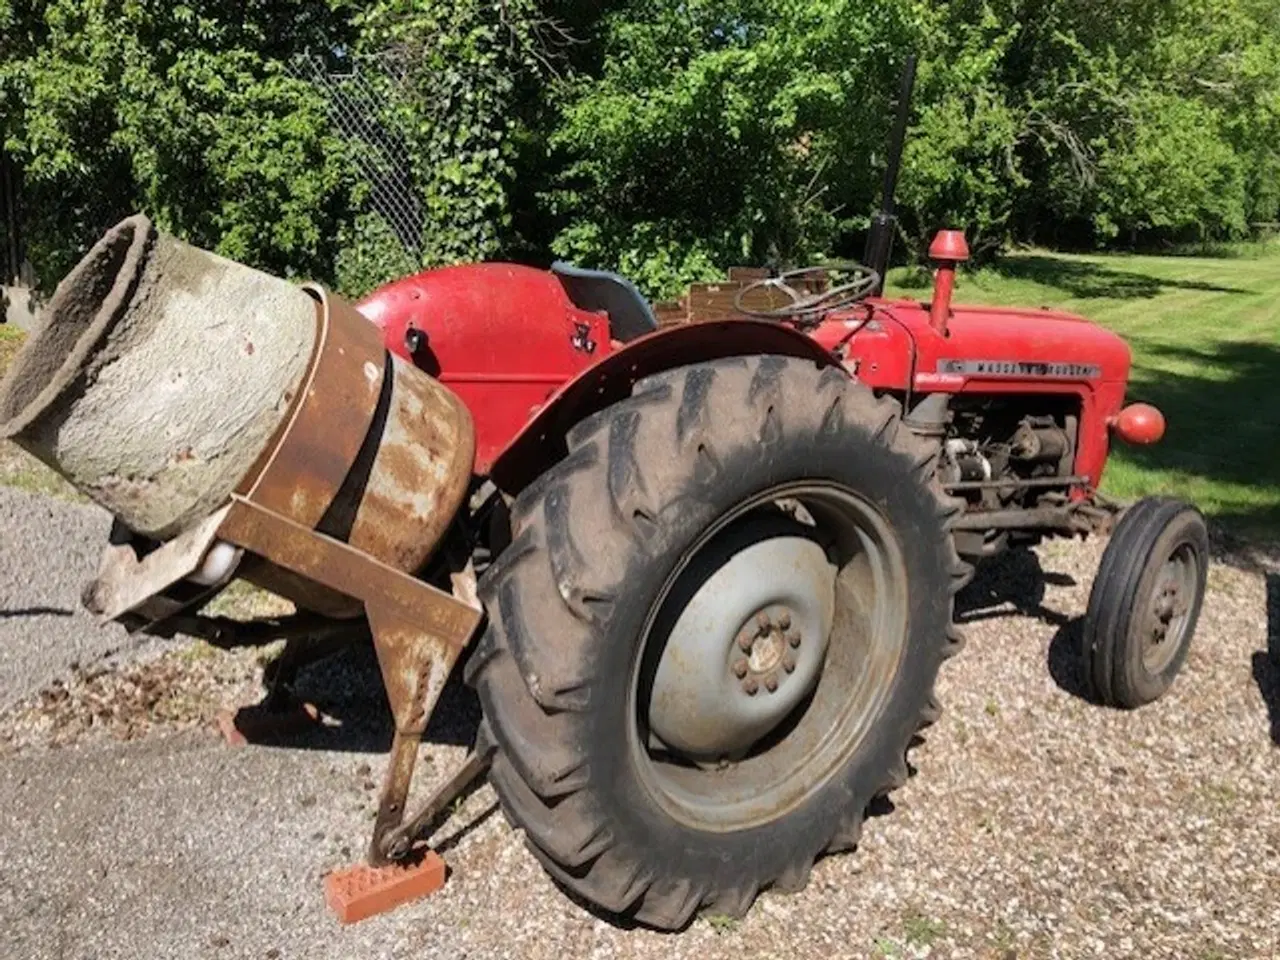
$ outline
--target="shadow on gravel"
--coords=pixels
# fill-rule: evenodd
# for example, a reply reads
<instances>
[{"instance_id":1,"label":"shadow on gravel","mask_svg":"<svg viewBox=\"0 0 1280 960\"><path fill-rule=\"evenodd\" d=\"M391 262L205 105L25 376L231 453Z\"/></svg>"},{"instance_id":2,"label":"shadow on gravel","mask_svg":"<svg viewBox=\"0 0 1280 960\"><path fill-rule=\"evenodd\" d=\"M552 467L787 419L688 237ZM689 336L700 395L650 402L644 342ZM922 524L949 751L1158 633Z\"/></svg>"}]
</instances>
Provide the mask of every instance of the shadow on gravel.
<instances>
[{"instance_id":1,"label":"shadow on gravel","mask_svg":"<svg viewBox=\"0 0 1280 960\"><path fill-rule=\"evenodd\" d=\"M1267 636L1267 650L1255 652L1252 657L1252 674L1267 709L1271 740L1280 747L1280 574L1268 573L1266 577Z\"/></svg>"},{"instance_id":2,"label":"shadow on gravel","mask_svg":"<svg viewBox=\"0 0 1280 960\"><path fill-rule=\"evenodd\" d=\"M1266 653L1259 651L1252 655L1252 674L1267 708L1270 732L1270 736L1274 744L1280 747L1280 665Z\"/></svg>"},{"instance_id":3,"label":"shadow on gravel","mask_svg":"<svg viewBox=\"0 0 1280 960\"><path fill-rule=\"evenodd\" d=\"M456 847L468 836L476 831L501 810L499 802L495 801L482 811L469 819L455 831L437 839L434 835L440 824L432 824L427 829L427 834L433 837L431 848L439 854L443 855ZM487 777L479 777L468 790L459 796L459 801L463 802L487 782ZM441 815L440 821L446 820L453 815L452 808Z\"/></svg>"},{"instance_id":4,"label":"shadow on gravel","mask_svg":"<svg viewBox=\"0 0 1280 960\"><path fill-rule=\"evenodd\" d=\"M64 608L44 606L10 609L0 609L0 619L15 619L24 617L45 616L51 616L70 617L75 615L74 611Z\"/></svg>"},{"instance_id":5,"label":"shadow on gravel","mask_svg":"<svg viewBox=\"0 0 1280 960\"><path fill-rule=\"evenodd\" d=\"M345 648L325 659L301 668L292 689L297 698L315 705L331 724L292 732L281 732L253 742L257 746L342 752L385 753L390 749L394 728L376 657L371 643ZM470 747L474 742L481 715L478 697L462 682L460 665L450 676L422 739L424 743Z\"/></svg>"},{"instance_id":6,"label":"shadow on gravel","mask_svg":"<svg viewBox=\"0 0 1280 960\"><path fill-rule=\"evenodd\" d=\"M1073 586L1076 581L1069 575L1044 571L1036 554L1031 549L1016 549L979 564L973 581L956 597L956 620L961 625L1009 616L1031 616L1053 626L1062 626L1071 618L1043 606L1046 585Z\"/></svg>"},{"instance_id":7,"label":"shadow on gravel","mask_svg":"<svg viewBox=\"0 0 1280 960\"><path fill-rule=\"evenodd\" d=\"M1083 620L1043 606L1046 585L1073 586L1077 582L1070 575L1045 571L1041 566L1038 555L1030 549L1018 549L998 556L979 565L975 578L956 598L956 621L962 625L1009 616L1030 616L1057 628L1048 649L1047 666L1051 677L1062 690L1089 703L1095 703L1080 669L1079 647Z\"/></svg>"},{"instance_id":8,"label":"shadow on gravel","mask_svg":"<svg viewBox=\"0 0 1280 960\"><path fill-rule=\"evenodd\" d=\"M1083 673L1081 652L1083 617L1075 617L1060 625L1050 643L1047 656L1047 665L1051 678L1065 692L1095 706L1101 705L1089 686Z\"/></svg>"}]
</instances>

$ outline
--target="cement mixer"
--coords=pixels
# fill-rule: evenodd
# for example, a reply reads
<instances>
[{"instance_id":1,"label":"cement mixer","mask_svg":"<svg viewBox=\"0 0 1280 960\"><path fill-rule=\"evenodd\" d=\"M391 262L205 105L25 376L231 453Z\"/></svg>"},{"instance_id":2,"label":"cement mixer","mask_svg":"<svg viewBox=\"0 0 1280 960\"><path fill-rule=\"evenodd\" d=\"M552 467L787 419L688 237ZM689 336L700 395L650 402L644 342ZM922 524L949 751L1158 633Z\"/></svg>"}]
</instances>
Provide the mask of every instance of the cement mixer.
<instances>
[{"instance_id":1,"label":"cement mixer","mask_svg":"<svg viewBox=\"0 0 1280 960\"><path fill-rule=\"evenodd\" d=\"M407 834L390 837L403 820L419 737L456 659L481 619L473 584L452 595L415 576L430 560L468 493L475 448L474 428L466 406L436 381L386 350L376 326L319 286L289 283L180 242L138 215L112 228L60 285L0 389L0 433L49 465L116 518L97 578L85 588L84 603L105 621L120 621L136 632L202 635L225 646L293 637L371 633L397 726L369 859L379 865L408 850ZM237 577L292 600L299 614L282 622L243 624L200 616L201 607Z\"/></svg>"},{"instance_id":2,"label":"cement mixer","mask_svg":"<svg viewBox=\"0 0 1280 960\"><path fill-rule=\"evenodd\" d=\"M942 663L962 647L953 601L980 561L1014 544L1113 531L1082 627L1084 670L1101 702L1134 709L1163 695L1185 661L1205 590L1208 534L1195 507L1163 497L1124 508L1097 492L1111 442L1157 443L1165 419L1149 404L1124 405L1130 351L1120 338L1072 315L953 306L956 265L968 256L962 232L940 231L930 251L938 266L930 303L880 297L888 243L869 244L868 262L751 274L690 292L685 316L669 323L620 275L558 263L545 270L501 262L440 267L397 280L353 305L315 283L289 283L180 242L137 215L112 228L62 283L0 389L0 429L116 517L85 604L101 617L156 636L198 635L221 647L288 640L266 707L297 666L352 643L373 643L396 726L365 864L325 880L331 905L349 921L425 892L444 875L428 844L441 811L483 772L534 856L559 883L598 908L650 927L679 930L699 911L740 918L761 892L802 889L817 857L857 848L868 809L907 780L907 753L941 711L933 690ZM406 810L419 739L455 664L484 711L469 758L415 811ZM206 615L207 602L238 578L294 601L293 616L240 623Z\"/></svg>"}]
</instances>

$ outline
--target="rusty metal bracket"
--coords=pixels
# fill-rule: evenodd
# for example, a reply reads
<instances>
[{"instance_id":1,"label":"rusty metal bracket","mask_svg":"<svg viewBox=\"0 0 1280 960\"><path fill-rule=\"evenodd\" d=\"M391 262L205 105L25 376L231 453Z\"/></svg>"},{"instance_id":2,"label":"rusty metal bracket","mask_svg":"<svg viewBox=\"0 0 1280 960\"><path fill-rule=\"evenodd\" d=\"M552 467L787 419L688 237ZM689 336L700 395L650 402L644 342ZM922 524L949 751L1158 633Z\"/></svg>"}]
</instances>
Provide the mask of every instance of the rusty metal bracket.
<instances>
[{"instance_id":1,"label":"rusty metal bracket","mask_svg":"<svg viewBox=\"0 0 1280 960\"><path fill-rule=\"evenodd\" d=\"M488 770L496 748L493 744L470 754L465 762L431 796L418 812L407 823L382 832L379 854L390 860L402 860L410 854L416 842L425 838L432 824L474 781Z\"/></svg>"},{"instance_id":2,"label":"rusty metal bracket","mask_svg":"<svg viewBox=\"0 0 1280 960\"><path fill-rule=\"evenodd\" d=\"M237 496L219 531L220 536L316 582L363 601L395 725L395 732L367 859L376 866L390 862L391 837L403 821L420 740L451 670L482 619L481 606L463 591L461 600L391 567L346 544L309 529Z\"/></svg>"},{"instance_id":3,"label":"rusty metal bracket","mask_svg":"<svg viewBox=\"0 0 1280 960\"><path fill-rule=\"evenodd\" d=\"M345 543L308 528L239 496L233 496L231 507L218 531L219 539L230 541L284 568L335 591L363 602L372 622L373 616L398 615L417 631L430 634L461 650L468 642L481 617L480 610Z\"/></svg>"},{"instance_id":4,"label":"rusty metal bracket","mask_svg":"<svg viewBox=\"0 0 1280 960\"><path fill-rule=\"evenodd\" d=\"M403 820L420 740L446 681L461 651L461 646L422 630L397 614L377 606L367 608L377 656L395 723L395 731L388 766L384 777L368 858L375 866L388 862L386 838Z\"/></svg>"},{"instance_id":5,"label":"rusty metal bracket","mask_svg":"<svg viewBox=\"0 0 1280 960\"><path fill-rule=\"evenodd\" d=\"M410 855L416 842L425 838L432 823L473 781L488 769L494 750L493 746L482 746L443 784L435 790L422 808L406 823L403 818L417 745L443 684L460 651L455 648L443 650L420 640L415 648L397 649L394 640L379 649L379 659L396 720L396 734L368 858L376 865L401 860ZM476 593L476 579L473 567L468 563L465 569L451 576L454 596L473 609L480 610L481 605ZM415 661L418 665L417 688L412 693L403 686L413 679L412 671ZM387 629L383 637L396 637L395 629Z\"/></svg>"},{"instance_id":6,"label":"rusty metal bracket","mask_svg":"<svg viewBox=\"0 0 1280 960\"><path fill-rule=\"evenodd\" d=\"M239 555L223 578L182 598L167 595L166 591L198 570L218 537L218 530L231 509L229 504L177 537L141 557L131 543L113 543L104 550L96 578L86 589L83 599L85 605L103 624L130 614L138 629L145 629L191 608L218 591L231 579L239 562Z\"/></svg>"}]
</instances>

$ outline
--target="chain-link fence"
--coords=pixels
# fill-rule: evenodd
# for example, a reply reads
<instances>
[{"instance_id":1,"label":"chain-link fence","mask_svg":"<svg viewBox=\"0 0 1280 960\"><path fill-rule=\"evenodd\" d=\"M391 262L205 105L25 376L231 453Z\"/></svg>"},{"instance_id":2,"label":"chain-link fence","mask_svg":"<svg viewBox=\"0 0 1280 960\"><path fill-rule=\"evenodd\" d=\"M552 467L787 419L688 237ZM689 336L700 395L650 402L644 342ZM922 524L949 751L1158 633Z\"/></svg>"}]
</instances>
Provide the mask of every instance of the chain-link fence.
<instances>
[{"instance_id":1,"label":"chain-link fence","mask_svg":"<svg viewBox=\"0 0 1280 960\"><path fill-rule=\"evenodd\" d=\"M408 254L415 259L420 258L423 244L424 216L422 201L413 184L411 151L405 136L396 129L396 115L407 94L408 72L402 61L393 54L368 55L340 60L307 53L295 58L288 66L293 77L310 83L326 98L335 127L349 140L353 155L370 189L366 207L383 219Z\"/></svg>"}]
</instances>

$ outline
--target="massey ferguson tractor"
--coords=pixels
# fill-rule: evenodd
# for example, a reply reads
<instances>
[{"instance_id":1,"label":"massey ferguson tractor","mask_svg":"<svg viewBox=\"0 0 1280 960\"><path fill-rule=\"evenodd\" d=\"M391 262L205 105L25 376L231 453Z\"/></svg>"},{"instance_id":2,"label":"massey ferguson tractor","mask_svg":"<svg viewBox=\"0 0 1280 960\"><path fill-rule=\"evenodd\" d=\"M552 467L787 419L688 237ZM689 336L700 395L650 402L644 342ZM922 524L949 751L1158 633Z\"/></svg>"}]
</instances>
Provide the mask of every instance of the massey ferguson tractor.
<instances>
[{"instance_id":1,"label":"massey ferguson tractor","mask_svg":"<svg viewBox=\"0 0 1280 960\"><path fill-rule=\"evenodd\" d=\"M762 890L797 891L819 856L856 847L868 805L907 780L906 752L939 714L934 678L962 643L952 604L980 561L1016 544L1109 532L1082 629L1081 668L1101 704L1134 709L1164 694L1186 658L1204 594L1208 553L1205 521L1192 505L1158 497L1123 507L1098 493L1110 444L1158 442L1165 422L1152 406L1125 404L1131 354L1123 340L1075 315L954 305L954 270L968 255L962 233L943 230L930 249L936 277L927 303L882 296L907 98L902 97L882 211L864 259L738 280L724 315L659 326L653 305L619 275L558 264L546 270L500 262L446 267L400 279L353 306L320 285L289 283L177 241L139 214L113 227L62 282L0 390L0 429L117 518L85 606L134 632L204 637L221 648L288 639L281 685L300 664L352 644L373 644L396 726L365 867L416 863L448 803L485 772L533 854L562 886L607 911L655 928L682 928L698 911L741 917ZM478 694L483 713L470 759L417 810L405 810L421 734L454 668ZM207 602L238 578L292 600L296 614L245 623L207 615Z\"/></svg>"}]
</instances>

